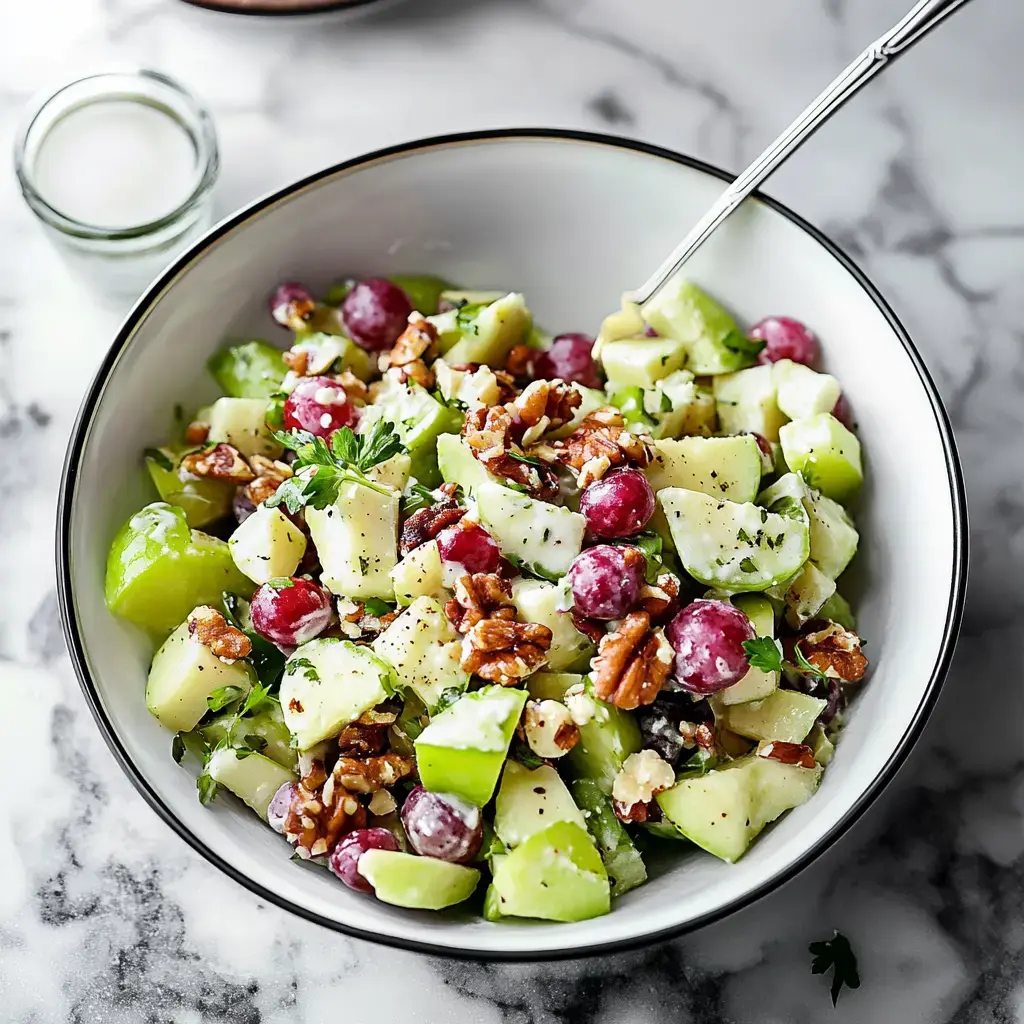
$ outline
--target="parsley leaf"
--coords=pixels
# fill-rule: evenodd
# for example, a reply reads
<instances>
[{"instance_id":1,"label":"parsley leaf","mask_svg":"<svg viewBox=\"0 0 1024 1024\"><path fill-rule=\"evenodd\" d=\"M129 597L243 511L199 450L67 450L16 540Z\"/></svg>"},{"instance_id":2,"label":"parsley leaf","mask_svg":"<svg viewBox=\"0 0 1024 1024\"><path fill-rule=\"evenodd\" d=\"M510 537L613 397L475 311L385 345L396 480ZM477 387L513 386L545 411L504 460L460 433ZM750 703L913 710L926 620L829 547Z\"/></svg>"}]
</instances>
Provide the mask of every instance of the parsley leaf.
<instances>
[{"instance_id":1,"label":"parsley leaf","mask_svg":"<svg viewBox=\"0 0 1024 1024\"><path fill-rule=\"evenodd\" d=\"M837 1004L838 996L844 986L854 990L860 987L860 980L856 955L853 951L847 938L835 930L832 939L810 943L808 949L813 958L811 968L813 974L823 974L832 969L833 974L830 992L833 1006Z\"/></svg>"},{"instance_id":2,"label":"parsley leaf","mask_svg":"<svg viewBox=\"0 0 1024 1024\"><path fill-rule=\"evenodd\" d=\"M650 585L655 585L659 576L666 570L663 552L663 542L661 536L650 531L636 535L625 542L638 548L644 556L646 561L645 581Z\"/></svg>"},{"instance_id":3,"label":"parsley leaf","mask_svg":"<svg viewBox=\"0 0 1024 1024\"><path fill-rule=\"evenodd\" d=\"M755 573L759 571L758 567L751 557L746 557L739 563L739 568L746 573Z\"/></svg>"},{"instance_id":4,"label":"parsley leaf","mask_svg":"<svg viewBox=\"0 0 1024 1024\"><path fill-rule=\"evenodd\" d=\"M798 643L794 647L795 666L799 672L804 675L821 682L828 682L827 677L824 673L811 663L807 659L800 649Z\"/></svg>"},{"instance_id":5,"label":"parsley leaf","mask_svg":"<svg viewBox=\"0 0 1024 1024\"><path fill-rule=\"evenodd\" d=\"M438 500L431 489L417 482L412 482L408 487L402 497L403 513L407 516L420 509L434 505Z\"/></svg>"},{"instance_id":6,"label":"parsley leaf","mask_svg":"<svg viewBox=\"0 0 1024 1024\"><path fill-rule=\"evenodd\" d=\"M239 698L243 692L240 687L231 685L216 688L207 698L207 705L210 711L218 711L222 709Z\"/></svg>"},{"instance_id":7,"label":"parsley leaf","mask_svg":"<svg viewBox=\"0 0 1024 1024\"><path fill-rule=\"evenodd\" d=\"M741 543L752 545L754 542L744 528L740 528L737 534L737 540Z\"/></svg>"},{"instance_id":8,"label":"parsley leaf","mask_svg":"<svg viewBox=\"0 0 1024 1024\"><path fill-rule=\"evenodd\" d=\"M782 665L782 655L776 643L771 637L764 636L743 642L743 647L751 667L759 669L765 672L780 672Z\"/></svg>"},{"instance_id":9,"label":"parsley leaf","mask_svg":"<svg viewBox=\"0 0 1024 1024\"><path fill-rule=\"evenodd\" d=\"M803 518L804 511L802 502L791 496L784 496L776 501L770 506L769 511L773 513L788 518L799 519Z\"/></svg>"},{"instance_id":10,"label":"parsley leaf","mask_svg":"<svg viewBox=\"0 0 1024 1024\"><path fill-rule=\"evenodd\" d=\"M695 752L682 766L688 777L701 777L707 774L719 764L719 759L716 754L698 746Z\"/></svg>"},{"instance_id":11,"label":"parsley leaf","mask_svg":"<svg viewBox=\"0 0 1024 1024\"><path fill-rule=\"evenodd\" d=\"M731 331L721 339L721 344L729 351L741 355L756 356L765 346L766 342L762 340L749 339L738 331Z\"/></svg>"},{"instance_id":12,"label":"parsley leaf","mask_svg":"<svg viewBox=\"0 0 1024 1024\"><path fill-rule=\"evenodd\" d=\"M313 663L307 658L301 657L299 658L290 660L287 664L287 672L291 674L298 670L302 670L305 678L311 682L320 682L320 677Z\"/></svg>"},{"instance_id":13,"label":"parsley leaf","mask_svg":"<svg viewBox=\"0 0 1024 1024\"><path fill-rule=\"evenodd\" d=\"M346 483L357 483L383 494L391 493L391 488L371 480L366 471L406 450L391 422L378 418L367 434L356 435L349 427L342 427L333 434L330 443L305 431L274 431L274 439L297 455L293 467L295 475L284 482L264 504L271 508L283 504L292 515L307 505L315 509L323 509L336 501L341 486Z\"/></svg>"},{"instance_id":14,"label":"parsley leaf","mask_svg":"<svg viewBox=\"0 0 1024 1024\"><path fill-rule=\"evenodd\" d=\"M144 458L155 463L160 468L171 473L175 468L173 460L166 455L162 450L155 448L148 448L144 450Z\"/></svg>"},{"instance_id":15,"label":"parsley leaf","mask_svg":"<svg viewBox=\"0 0 1024 1024\"><path fill-rule=\"evenodd\" d=\"M437 714L447 709L457 702L463 696L463 691L456 687L448 687L442 691L433 710L433 714Z\"/></svg>"},{"instance_id":16,"label":"parsley leaf","mask_svg":"<svg viewBox=\"0 0 1024 1024\"><path fill-rule=\"evenodd\" d=\"M266 585L277 591L294 587L294 581L289 577L276 577L268 580Z\"/></svg>"},{"instance_id":17,"label":"parsley leaf","mask_svg":"<svg viewBox=\"0 0 1024 1024\"><path fill-rule=\"evenodd\" d=\"M394 606L381 599L377 598L367 598L363 604L363 613L368 616L380 618L389 614L394 610Z\"/></svg>"},{"instance_id":18,"label":"parsley leaf","mask_svg":"<svg viewBox=\"0 0 1024 1024\"><path fill-rule=\"evenodd\" d=\"M505 454L516 461L542 469L546 468L545 463L538 458L530 456L512 449L508 449Z\"/></svg>"},{"instance_id":19,"label":"parsley leaf","mask_svg":"<svg viewBox=\"0 0 1024 1024\"><path fill-rule=\"evenodd\" d=\"M510 755L516 761L528 769L533 770L547 763L544 760L534 753L527 743L518 740L514 742Z\"/></svg>"},{"instance_id":20,"label":"parsley leaf","mask_svg":"<svg viewBox=\"0 0 1024 1024\"><path fill-rule=\"evenodd\" d=\"M213 800L217 793L218 789L218 785L205 770L197 777L197 787L201 804L207 805Z\"/></svg>"}]
</instances>

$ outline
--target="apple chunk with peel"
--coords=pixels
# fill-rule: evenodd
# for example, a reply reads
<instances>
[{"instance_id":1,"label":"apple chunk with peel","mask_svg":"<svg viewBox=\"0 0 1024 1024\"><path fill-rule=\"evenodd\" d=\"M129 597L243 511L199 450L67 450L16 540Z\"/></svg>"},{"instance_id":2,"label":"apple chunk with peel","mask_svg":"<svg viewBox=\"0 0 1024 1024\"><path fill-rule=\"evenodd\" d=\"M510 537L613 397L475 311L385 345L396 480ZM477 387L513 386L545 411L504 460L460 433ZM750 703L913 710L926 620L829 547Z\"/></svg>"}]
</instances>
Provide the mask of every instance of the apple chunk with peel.
<instances>
[{"instance_id":1,"label":"apple chunk with peel","mask_svg":"<svg viewBox=\"0 0 1024 1024\"><path fill-rule=\"evenodd\" d=\"M429 791L453 794L477 806L486 804L494 792L508 748L527 698L526 691L496 686L487 686L464 695L455 703L435 716L415 741L416 758L421 781Z\"/></svg>"},{"instance_id":2,"label":"apple chunk with peel","mask_svg":"<svg viewBox=\"0 0 1024 1024\"><path fill-rule=\"evenodd\" d=\"M567 922L581 921L608 913L610 908L610 891L607 873L600 856L585 828L574 822L560 821L533 835L494 864L494 889L497 897L495 910L502 916L515 916Z\"/></svg>"},{"instance_id":3,"label":"apple chunk with peel","mask_svg":"<svg viewBox=\"0 0 1024 1024\"><path fill-rule=\"evenodd\" d=\"M415 909L439 910L462 902L473 893L480 879L480 872L476 869L428 857L416 856L402 852L379 849L369 849L359 857L358 871L373 887L378 900L397 906Z\"/></svg>"},{"instance_id":4,"label":"apple chunk with peel","mask_svg":"<svg viewBox=\"0 0 1024 1024\"><path fill-rule=\"evenodd\" d=\"M231 748L223 748L212 752L207 767L207 772L214 781L224 786L252 809L266 822L270 803L279 789L288 782L295 781L295 776L291 771L269 758L259 753L246 750L241 752Z\"/></svg>"},{"instance_id":5,"label":"apple chunk with peel","mask_svg":"<svg viewBox=\"0 0 1024 1024\"><path fill-rule=\"evenodd\" d=\"M556 770L547 764L531 770L513 761L507 761L496 800L494 830L507 847L514 848L553 823L560 821L571 821L585 828L586 824L583 814Z\"/></svg>"}]
</instances>

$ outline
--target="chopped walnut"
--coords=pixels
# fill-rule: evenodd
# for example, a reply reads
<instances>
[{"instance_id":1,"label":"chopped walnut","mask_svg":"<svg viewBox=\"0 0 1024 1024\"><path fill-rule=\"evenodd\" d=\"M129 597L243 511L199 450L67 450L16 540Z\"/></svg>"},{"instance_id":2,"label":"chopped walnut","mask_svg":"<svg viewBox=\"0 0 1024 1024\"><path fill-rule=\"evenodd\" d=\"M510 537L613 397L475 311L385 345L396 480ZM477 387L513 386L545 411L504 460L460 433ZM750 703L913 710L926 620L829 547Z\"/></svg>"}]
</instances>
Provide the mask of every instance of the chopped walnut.
<instances>
[{"instance_id":1,"label":"chopped walnut","mask_svg":"<svg viewBox=\"0 0 1024 1024\"><path fill-rule=\"evenodd\" d=\"M238 484L247 483L255 479L255 474L236 448L226 443L218 443L212 447L190 453L183 457L181 464L186 471L196 476L216 479Z\"/></svg>"},{"instance_id":2,"label":"chopped walnut","mask_svg":"<svg viewBox=\"0 0 1024 1024\"><path fill-rule=\"evenodd\" d=\"M258 454L252 456L249 461L251 468L256 475L255 479L244 487L245 496L255 505L259 505L274 494L282 482L293 475L292 469L287 463L277 460L272 460Z\"/></svg>"},{"instance_id":3,"label":"chopped walnut","mask_svg":"<svg viewBox=\"0 0 1024 1024\"><path fill-rule=\"evenodd\" d=\"M192 445L201 445L206 443L210 430L210 423L196 420L191 422L185 430L184 439L187 444Z\"/></svg>"},{"instance_id":4,"label":"chopped walnut","mask_svg":"<svg viewBox=\"0 0 1024 1024\"><path fill-rule=\"evenodd\" d=\"M357 797L333 781L333 775L328 776L321 761L316 760L296 786L291 805L284 821L283 834L296 848L296 852L302 860L326 855L341 835L366 825L366 810Z\"/></svg>"},{"instance_id":5,"label":"chopped walnut","mask_svg":"<svg viewBox=\"0 0 1024 1024\"><path fill-rule=\"evenodd\" d=\"M332 799L335 788L342 788L351 793L369 794L392 786L401 779L413 773L416 764L413 758L390 752L375 756L360 758L343 756L338 758L331 775L324 787L324 799Z\"/></svg>"},{"instance_id":6,"label":"chopped walnut","mask_svg":"<svg viewBox=\"0 0 1024 1024\"><path fill-rule=\"evenodd\" d=\"M525 455L513 438L514 427L521 422L513 402L502 405L472 410L467 414L463 428L463 435L473 455L493 474L523 489L531 495L546 500L554 498L558 492L558 476L551 467L522 461Z\"/></svg>"},{"instance_id":7,"label":"chopped walnut","mask_svg":"<svg viewBox=\"0 0 1024 1024\"><path fill-rule=\"evenodd\" d=\"M848 682L857 682L862 679L869 663L861 650L861 639L854 633L831 621L823 625L819 621L811 624L812 629L796 639L796 645L810 664L828 678Z\"/></svg>"},{"instance_id":8,"label":"chopped walnut","mask_svg":"<svg viewBox=\"0 0 1024 1024\"><path fill-rule=\"evenodd\" d=\"M560 460L576 473L581 488L603 477L610 468L625 465L644 467L652 461L653 453L650 437L634 433L625 428L621 415L615 410L600 409L589 415L571 435L563 441L556 441L553 446Z\"/></svg>"},{"instance_id":9,"label":"chopped walnut","mask_svg":"<svg viewBox=\"0 0 1024 1024\"><path fill-rule=\"evenodd\" d=\"M672 787L675 782L675 773L671 765L667 762L655 750L645 749L627 756L613 783L612 798L626 808L630 808L638 803L647 804L656 794Z\"/></svg>"},{"instance_id":10,"label":"chopped walnut","mask_svg":"<svg viewBox=\"0 0 1024 1024\"><path fill-rule=\"evenodd\" d=\"M419 509L407 518L402 528L399 549L403 557L426 542L433 539L444 529L458 522L466 515L467 509L452 498L446 498L434 504Z\"/></svg>"},{"instance_id":11,"label":"chopped walnut","mask_svg":"<svg viewBox=\"0 0 1024 1024\"><path fill-rule=\"evenodd\" d=\"M398 616L398 611L392 611L382 616L366 614L364 603L340 597L337 602L339 621L330 628L325 635L339 635L352 640L371 640L384 631Z\"/></svg>"},{"instance_id":12,"label":"chopped walnut","mask_svg":"<svg viewBox=\"0 0 1024 1024\"><path fill-rule=\"evenodd\" d=\"M411 379L425 388L433 387L435 380L434 375L428 368L425 360L430 359L436 351L438 337L436 328L421 313L414 311L409 316L407 326L387 355L385 369L399 369L401 382Z\"/></svg>"},{"instance_id":13,"label":"chopped walnut","mask_svg":"<svg viewBox=\"0 0 1024 1024\"><path fill-rule=\"evenodd\" d=\"M513 347L510 351L506 361L505 371L514 378L523 380L528 378L532 375L533 365L538 354L537 350L529 346L521 344Z\"/></svg>"},{"instance_id":14,"label":"chopped walnut","mask_svg":"<svg viewBox=\"0 0 1024 1024\"><path fill-rule=\"evenodd\" d=\"M553 634L549 627L536 623L522 623L506 618L486 618L472 626L463 638L460 664L462 669L501 685L513 685L530 674L546 662Z\"/></svg>"},{"instance_id":15,"label":"chopped walnut","mask_svg":"<svg viewBox=\"0 0 1024 1024\"><path fill-rule=\"evenodd\" d=\"M650 617L644 610L627 614L615 631L604 635L598 647L598 653L592 663L595 695L628 711L653 702L668 677L675 653L661 629L651 629Z\"/></svg>"},{"instance_id":16,"label":"chopped walnut","mask_svg":"<svg viewBox=\"0 0 1024 1024\"><path fill-rule=\"evenodd\" d=\"M756 756L778 761L783 764L794 765L806 768L814 768L816 764L812 748L803 744L771 740L761 742L756 751Z\"/></svg>"},{"instance_id":17,"label":"chopped walnut","mask_svg":"<svg viewBox=\"0 0 1024 1024\"><path fill-rule=\"evenodd\" d=\"M564 425L572 419L574 412L582 403L582 395L577 389L561 380L535 380L512 403L513 411L527 428L520 442L525 446L539 440L544 433Z\"/></svg>"},{"instance_id":18,"label":"chopped walnut","mask_svg":"<svg viewBox=\"0 0 1024 1024\"><path fill-rule=\"evenodd\" d=\"M640 608L648 613L652 620L656 620L674 608L680 592L680 580L671 572L659 575L654 585L645 585L640 591Z\"/></svg>"},{"instance_id":19,"label":"chopped walnut","mask_svg":"<svg viewBox=\"0 0 1024 1024\"><path fill-rule=\"evenodd\" d=\"M370 813L378 817L390 814L397 809L397 802L391 793L385 789L381 789L374 793L368 803L367 808Z\"/></svg>"},{"instance_id":20,"label":"chopped walnut","mask_svg":"<svg viewBox=\"0 0 1024 1024\"><path fill-rule=\"evenodd\" d=\"M338 737L338 746L340 755L354 757L365 757L379 754L385 749L388 729L397 719L397 713L390 711L378 711L370 709L355 721L344 727Z\"/></svg>"},{"instance_id":21,"label":"chopped walnut","mask_svg":"<svg viewBox=\"0 0 1024 1024\"><path fill-rule=\"evenodd\" d=\"M349 402L359 405L365 404L368 397L368 385L360 379L351 371L346 369L335 375L336 382L344 391Z\"/></svg>"},{"instance_id":22,"label":"chopped walnut","mask_svg":"<svg viewBox=\"0 0 1024 1024\"><path fill-rule=\"evenodd\" d=\"M301 377L307 375L310 354L308 349L292 349L282 354L282 357L285 364L292 372Z\"/></svg>"},{"instance_id":23,"label":"chopped walnut","mask_svg":"<svg viewBox=\"0 0 1024 1024\"><path fill-rule=\"evenodd\" d=\"M446 603L444 609L447 616L459 632L465 633L480 622L488 618L515 620L516 610L512 600L510 583L497 574L478 573L460 577L456 583L453 598Z\"/></svg>"},{"instance_id":24,"label":"chopped walnut","mask_svg":"<svg viewBox=\"0 0 1024 1024\"><path fill-rule=\"evenodd\" d=\"M230 663L250 655L252 648L252 642L245 633L228 623L220 612L210 606L200 606L193 610L187 618L189 636L207 648L217 657Z\"/></svg>"},{"instance_id":25,"label":"chopped walnut","mask_svg":"<svg viewBox=\"0 0 1024 1024\"><path fill-rule=\"evenodd\" d=\"M524 718L524 729L526 741L533 752L543 759L556 759L562 757L577 744L580 738L579 730L573 719L569 708L558 700L544 700L542 701L530 701L526 706Z\"/></svg>"},{"instance_id":26,"label":"chopped walnut","mask_svg":"<svg viewBox=\"0 0 1024 1024\"><path fill-rule=\"evenodd\" d=\"M631 804L625 804L617 800L613 800L613 809L616 816L619 820L625 823L642 823L647 821L649 813L650 807L649 803L639 802Z\"/></svg>"}]
</instances>

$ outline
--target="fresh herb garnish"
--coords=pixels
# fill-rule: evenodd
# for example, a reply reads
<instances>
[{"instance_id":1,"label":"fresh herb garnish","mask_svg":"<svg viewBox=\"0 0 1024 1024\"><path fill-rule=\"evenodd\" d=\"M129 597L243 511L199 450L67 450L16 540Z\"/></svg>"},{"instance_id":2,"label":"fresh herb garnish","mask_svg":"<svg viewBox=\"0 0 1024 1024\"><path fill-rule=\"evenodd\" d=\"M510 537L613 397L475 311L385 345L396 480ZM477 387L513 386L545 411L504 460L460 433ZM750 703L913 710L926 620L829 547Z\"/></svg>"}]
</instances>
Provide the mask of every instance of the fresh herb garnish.
<instances>
[{"instance_id":1,"label":"fresh herb garnish","mask_svg":"<svg viewBox=\"0 0 1024 1024\"><path fill-rule=\"evenodd\" d=\"M171 472L175 468L174 463L162 450L155 448L148 448L144 450L144 458L153 462L161 469Z\"/></svg>"},{"instance_id":2,"label":"fresh herb garnish","mask_svg":"<svg viewBox=\"0 0 1024 1024\"><path fill-rule=\"evenodd\" d=\"M205 769L197 778L197 786L200 803L205 806L209 804L215 797L219 788L217 784Z\"/></svg>"},{"instance_id":3,"label":"fresh herb garnish","mask_svg":"<svg viewBox=\"0 0 1024 1024\"><path fill-rule=\"evenodd\" d=\"M306 679L312 682L319 682L320 678L316 668L308 658L302 657L290 660L287 664L287 670L289 674L301 670Z\"/></svg>"},{"instance_id":4,"label":"fresh herb garnish","mask_svg":"<svg viewBox=\"0 0 1024 1024\"><path fill-rule=\"evenodd\" d=\"M737 539L740 543L744 543L750 545L754 543L748 533L742 528L740 528L737 534Z\"/></svg>"},{"instance_id":5,"label":"fresh herb garnish","mask_svg":"<svg viewBox=\"0 0 1024 1024\"><path fill-rule=\"evenodd\" d=\"M407 516L422 508L431 506L437 503L437 498L432 490L424 485L414 481L407 488L402 497L403 512Z\"/></svg>"},{"instance_id":6,"label":"fresh herb garnish","mask_svg":"<svg viewBox=\"0 0 1024 1024\"><path fill-rule=\"evenodd\" d=\"M794 647L794 652L795 666L800 673L817 681L827 683L828 678L824 673L811 663L807 659L800 649L798 643Z\"/></svg>"},{"instance_id":7,"label":"fresh herb garnish","mask_svg":"<svg viewBox=\"0 0 1024 1024\"><path fill-rule=\"evenodd\" d=\"M767 672L780 672L782 667L782 655L774 639L767 636L762 636L743 642L743 647L751 667Z\"/></svg>"},{"instance_id":8,"label":"fresh herb garnish","mask_svg":"<svg viewBox=\"0 0 1024 1024\"><path fill-rule=\"evenodd\" d=\"M528 769L533 770L540 767L546 763L543 759L536 755L530 747L524 742L517 740L513 745L511 752L511 757Z\"/></svg>"},{"instance_id":9,"label":"fresh herb garnish","mask_svg":"<svg viewBox=\"0 0 1024 1024\"><path fill-rule=\"evenodd\" d=\"M276 577L268 580L266 585L277 591L294 587L294 581L289 577Z\"/></svg>"},{"instance_id":10,"label":"fresh herb garnish","mask_svg":"<svg viewBox=\"0 0 1024 1024\"><path fill-rule=\"evenodd\" d=\"M857 958L847 938L835 930L832 939L810 943L808 949L813 958L811 968L813 974L823 974L832 969L833 973L830 991L833 1007L837 1004L838 997L843 987L857 990L860 986Z\"/></svg>"},{"instance_id":11,"label":"fresh herb garnish","mask_svg":"<svg viewBox=\"0 0 1024 1024\"><path fill-rule=\"evenodd\" d=\"M776 501L771 505L769 510L774 514L789 518L798 519L803 517L803 507L802 502L791 496L784 496Z\"/></svg>"},{"instance_id":12,"label":"fresh herb garnish","mask_svg":"<svg viewBox=\"0 0 1024 1024\"><path fill-rule=\"evenodd\" d=\"M240 687L232 685L216 688L207 698L207 705L210 710L215 712L220 710L237 700L241 696L243 691Z\"/></svg>"},{"instance_id":13,"label":"fresh herb garnish","mask_svg":"<svg viewBox=\"0 0 1024 1024\"><path fill-rule=\"evenodd\" d=\"M721 339L721 343L727 350L740 355L756 356L765 346L766 342L762 340L749 339L738 331L730 331Z\"/></svg>"},{"instance_id":14,"label":"fresh herb garnish","mask_svg":"<svg viewBox=\"0 0 1024 1024\"><path fill-rule=\"evenodd\" d=\"M688 777L702 777L716 767L719 763L719 758L715 753L699 746L693 755L682 766Z\"/></svg>"},{"instance_id":15,"label":"fresh herb garnish","mask_svg":"<svg viewBox=\"0 0 1024 1024\"><path fill-rule=\"evenodd\" d=\"M516 461L542 469L546 468L545 463L538 458L510 449L505 452L511 458Z\"/></svg>"},{"instance_id":16,"label":"fresh herb garnish","mask_svg":"<svg viewBox=\"0 0 1024 1024\"><path fill-rule=\"evenodd\" d=\"M246 734L243 738L243 748L236 748L236 758L243 759L253 753L261 752L267 745L267 740L263 737L257 734Z\"/></svg>"},{"instance_id":17,"label":"fresh herb garnish","mask_svg":"<svg viewBox=\"0 0 1024 1024\"><path fill-rule=\"evenodd\" d=\"M755 573L759 571L757 566L751 557L746 557L740 561L739 568L746 573Z\"/></svg>"},{"instance_id":18,"label":"fresh herb garnish","mask_svg":"<svg viewBox=\"0 0 1024 1024\"><path fill-rule=\"evenodd\" d=\"M363 611L365 615L380 618L389 614L394 610L392 605L381 599L377 598L367 598L363 604Z\"/></svg>"},{"instance_id":19,"label":"fresh herb garnish","mask_svg":"<svg viewBox=\"0 0 1024 1024\"><path fill-rule=\"evenodd\" d=\"M374 481L367 475L368 470L405 451L393 424L385 419L377 419L367 434L357 435L349 427L342 427L333 434L330 443L305 431L274 431L274 439L297 455L293 467L295 475L284 482L264 504L271 508L283 504L292 515L307 506L322 510L337 500L341 486L346 483L357 483L383 494L392 493L392 489Z\"/></svg>"},{"instance_id":20,"label":"fresh herb garnish","mask_svg":"<svg viewBox=\"0 0 1024 1024\"><path fill-rule=\"evenodd\" d=\"M442 691L433 710L433 714L437 714L447 709L457 702L463 696L463 691L456 687L449 687Z\"/></svg>"}]
</instances>

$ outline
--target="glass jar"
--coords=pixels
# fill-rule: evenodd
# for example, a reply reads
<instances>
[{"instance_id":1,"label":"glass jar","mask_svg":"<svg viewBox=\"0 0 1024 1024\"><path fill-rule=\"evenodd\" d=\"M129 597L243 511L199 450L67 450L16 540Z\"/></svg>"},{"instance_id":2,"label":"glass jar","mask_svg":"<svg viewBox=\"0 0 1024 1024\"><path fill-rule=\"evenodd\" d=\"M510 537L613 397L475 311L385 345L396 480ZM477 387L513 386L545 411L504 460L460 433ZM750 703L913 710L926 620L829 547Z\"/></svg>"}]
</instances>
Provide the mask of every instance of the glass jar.
<instances>
[{"instance_id":1,"label":"glass jar","mask_svg":"<svg viewBox=\"0 0 1024 1024\"><path fill-rule=\"evenodd\" d=\"M205 107L177 81L153 70L133 69L98 73L70 82L30 111L15 139L15 168L24 199L71 266L99 289L110 294L136 296L174 257L207 229L212 219L212 192L220 165L213 121Z\"/></svg>"}]
</instances>

